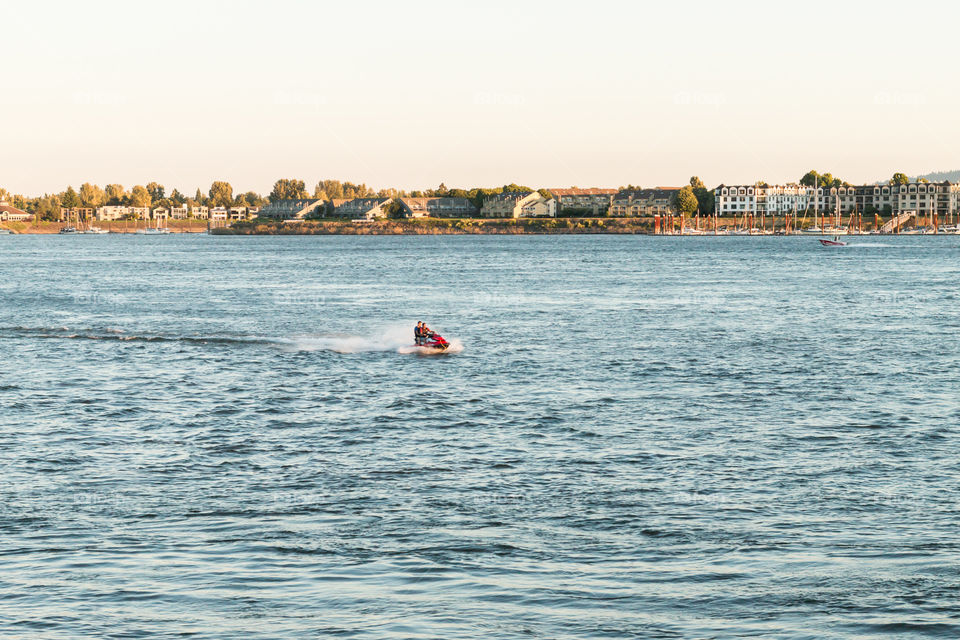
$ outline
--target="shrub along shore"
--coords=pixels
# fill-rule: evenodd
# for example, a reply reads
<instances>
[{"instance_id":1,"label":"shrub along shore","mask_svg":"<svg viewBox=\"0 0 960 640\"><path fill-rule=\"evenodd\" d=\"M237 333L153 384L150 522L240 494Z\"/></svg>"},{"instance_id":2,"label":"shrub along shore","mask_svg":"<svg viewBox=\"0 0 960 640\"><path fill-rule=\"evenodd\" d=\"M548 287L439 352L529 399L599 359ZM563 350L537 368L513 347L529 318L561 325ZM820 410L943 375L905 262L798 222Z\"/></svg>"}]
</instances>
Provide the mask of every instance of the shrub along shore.
<instances>
[{"instance_id":1,"label":"shrub along shore","mask_svg":"<svg viewBox=\"0 0 960 640\"><path fill-rule=\"evenodd\" d=\"M628 234L651 233L653 229L653 220L648 218L565 218L479 219L418 218L414 219L386 219L370 221L320 220L277 222L258 220L236 223L231 226L212 230L212 234L239 235L406 235L515 234Z\"/></svg>"}]
</instances>

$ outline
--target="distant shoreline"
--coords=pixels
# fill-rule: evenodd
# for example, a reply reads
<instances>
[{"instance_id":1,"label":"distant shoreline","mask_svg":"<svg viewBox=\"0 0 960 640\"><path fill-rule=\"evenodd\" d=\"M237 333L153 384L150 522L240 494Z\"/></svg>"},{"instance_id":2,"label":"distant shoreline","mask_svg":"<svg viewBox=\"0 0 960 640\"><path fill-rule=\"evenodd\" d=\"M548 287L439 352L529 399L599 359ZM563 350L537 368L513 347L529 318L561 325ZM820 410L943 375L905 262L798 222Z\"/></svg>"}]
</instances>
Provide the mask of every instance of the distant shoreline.
<instances>
[{"instance_id":1,"label":"distant shoreline","mask_svg":"<svg viewBox=\"0 0 960 640\"><path fill-rule=\"evenodd\" d=\"M257 235L569 235L573 234L612 235L681 235L677 221L672 232L662 229L656 234L657 226L653 217L641 218L598 217L594 218L522 218L518 219L456 218L377 219L372 221L332 219L293 221L266 221L261 219L234 223L230 226L216 227L208 230L214 235L252 236ZM0 230L8 229L15 234L58 234L61 229L73 225L55 222L9 222L0 224ZM203 233L208 231L207 222L202 220L168 220L162 224L173 233ZM91 223L96 227L114 234L133 234L147 227L143 222L123 221ZM717 236L750 235L765 237L773 235L769 224L763 234L755 229L753 234L723 232L736 228L738 221L732 218L719 218L716 225L722 230ZM701 231L696 231L693 221L685 222L686 236L713 236L713 219L701 220ZM834 231L827 229L822 233L802 233L795 231L788 235L816 237L834 235ZM777 235L783 235L783 221L776 225ZM874 226L864 224L863 234L874 230ZM934 235L932 230L924 235Z\"/></svg>"}]
</instances>

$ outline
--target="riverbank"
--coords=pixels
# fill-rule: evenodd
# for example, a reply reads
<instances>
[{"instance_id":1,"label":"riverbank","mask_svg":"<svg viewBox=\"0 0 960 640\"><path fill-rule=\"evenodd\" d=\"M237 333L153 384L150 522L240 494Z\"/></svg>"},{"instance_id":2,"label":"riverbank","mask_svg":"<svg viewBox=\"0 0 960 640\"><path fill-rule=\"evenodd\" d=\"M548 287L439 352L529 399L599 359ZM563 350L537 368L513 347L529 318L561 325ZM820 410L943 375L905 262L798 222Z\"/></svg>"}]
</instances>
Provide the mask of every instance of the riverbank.
<instances>
[{"instance_id":1,"label":"riverbank","mask_svg":"<svg viewBox=\"0 0 960 640\"><path fill-rule=\"evenodd\" d=\"M212 230L212 234L225 235L438 235L487 234L496 235L519 234L628 234L651 233L653 229L653 219L639 218L479 219L420 218L416 219L389 219L370 221L325 220L286 222L265 222L261 220L236 223L230 227Z\"/></svg>"},{"instance_id":2,"label":"riverbank","mask_svg":"<svg viewBox=\"0 0 960 640\"><path fill-rule=\"evenodd\" d=\"M5 222L0 224L0 229L6 229L17 234L58 234L61 229L77 225L75 223L57 222ZM105 221L101 222L95 222L90 225L113 233L126 233L133 234L139 229L143 229L145 225L143 221ZM201 233L207 231L207 222L200 220L168 220L163 225L174 233Z\"/></svg>"}]
</instances>

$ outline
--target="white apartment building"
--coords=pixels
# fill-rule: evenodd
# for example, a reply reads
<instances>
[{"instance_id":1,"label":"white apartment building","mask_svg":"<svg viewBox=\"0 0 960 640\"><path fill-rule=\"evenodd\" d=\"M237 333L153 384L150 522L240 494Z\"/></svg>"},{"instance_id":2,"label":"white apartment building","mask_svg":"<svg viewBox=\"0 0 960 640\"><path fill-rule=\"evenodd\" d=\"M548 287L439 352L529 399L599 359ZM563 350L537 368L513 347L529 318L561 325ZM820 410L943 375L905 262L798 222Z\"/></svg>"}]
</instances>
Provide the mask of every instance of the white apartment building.
<instances>
[{"instance_id":1,"label":"white apartment building","mask_svg":"<svg viewBox=\"0 0 960 640\"><path fill-rule=\"evenodd\" d=\"M189 208L185 205L171 207L170 212L170 217L173 219L185 219L189 217Z\"/></svg>"},{"instance_id":2,"label":"white apartment building","mask_svg":"<svg viewBox=\"0 0 960 640\"><path fill-rule=\"evenodd\" d=\"M485 218L511 218L530 217L536 215L556 216L556 203L550 200L553 204L547 204L548 200L535 190L529 192L506 192L490 196L485 199L481 211L481 216Z\"/></svg>"},{"instance_id":3,"label":"white apartment building","mask_svg":"<svg viewBox=\"0 0 960 640\"><path fill-rule=\"evenodd\" d=\"M197 205L191 206L191 217L198 219L209 219L209 208L205 206Z\"/></svg>"},{"instance_id":4,"label":"white apartment building","mask_svg":"<svg viewBox=\"0 0 960 640\"><path fill-rule=\"evenodd\" d=\"M795 184L781 185L721 185L715 189L716 212L721 216L734 216L750 213L757 215L782 215L795 212L802 213L817 210L823 213L881 213L885 215L897 214L903 211L917 211L920 215L936 213L941 216L960 213L960 184L941 182L937 183L911 183L904 185L869 185L813 188Z\"/></svg>"}]
</instances>

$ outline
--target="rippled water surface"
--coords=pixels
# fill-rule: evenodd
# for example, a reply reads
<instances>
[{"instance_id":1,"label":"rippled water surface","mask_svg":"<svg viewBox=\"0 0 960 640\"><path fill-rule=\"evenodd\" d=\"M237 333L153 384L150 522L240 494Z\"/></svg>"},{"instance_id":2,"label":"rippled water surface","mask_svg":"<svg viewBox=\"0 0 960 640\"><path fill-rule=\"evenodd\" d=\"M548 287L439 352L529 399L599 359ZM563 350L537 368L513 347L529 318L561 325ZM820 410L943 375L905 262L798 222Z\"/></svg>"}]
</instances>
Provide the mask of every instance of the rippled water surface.
<instances>
[{"instance_id":1,"label":"rippled water surface","mask_svg":"<svg viewBox=\"0 0 960 640\"><path fill-rule=\"evenodd\" d=\"M655 238L638 236L444 237L144 237L112 236L1 236L0 331L0 636L26 638L504 638L960 637L960 461L959 237L859 238L846 249L823 249L811 238ZM420 319L456 343L457 353L431 357L409 353L413 324Z\"/></svg>"}]
</instances>

